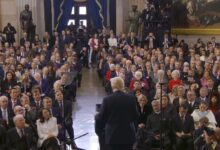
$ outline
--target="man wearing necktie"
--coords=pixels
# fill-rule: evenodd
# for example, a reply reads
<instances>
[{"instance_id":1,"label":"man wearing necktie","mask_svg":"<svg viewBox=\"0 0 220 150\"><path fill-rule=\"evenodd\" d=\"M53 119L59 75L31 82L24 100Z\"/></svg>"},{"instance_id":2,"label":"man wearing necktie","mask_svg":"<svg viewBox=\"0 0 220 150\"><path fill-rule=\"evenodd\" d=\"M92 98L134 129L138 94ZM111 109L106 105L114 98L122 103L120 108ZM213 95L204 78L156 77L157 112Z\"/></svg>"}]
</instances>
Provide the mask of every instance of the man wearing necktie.
<instances>
[{"instance_id":1,"label":"man wearing necktie","mask_svg":"<svg viewBox=\"0 0 220 150\"><path fill-rule=\"evenodd\" d=\"M33 87L31 91L33 99L33 100L30 104L31 107L36 107L37 111L42 107L42 102L40 89L37 85L36 87Z\"/></svg>"},{"instance_id":2,"label":"man wearing necktie","mask_svg":"<svg viewBox=\"0 0 220 150\"><path fill-rule=\"evenodd\" d=\"M36 139L33 135L33 134L32 130L28 127L25 126L25 120L23 116L24 115L18 114L20 115L16 115L13 119L15 126L15 127L8 130L7 134L6 145L7 143L7 148L11 150L29 150L33 148L36 144Z\"/></svg>"},{"instance_id":3,"label":"man wearing necktie","mask_svg":"<svg viewBox=\"0 0 220 150\"><path fill-rule=\"evenodd\" d=\"M196 96L195 91L188 91L187 94L187 100L189 105L188 106L188 113L191 114L196 108L197 110L199 106L199 102L196 98Z\"/></svg>"},{"instance_id":4,"label":"man wearing necktie","mask_svg":"<svg viewBox=\"0 0 220 150\"><path fill-rule=\"evenodd\" d=\"M63 91L57 91L55 94L55 107L58 107L61 113L62 117L62 126L64 130L65 133L65 129L66 130L67 130L70 140L69 142L70 142L73 149L76 149L77 147L74 141L74 131L72 125L73 125L72 116L72 103L68 100L64 100L64 96L62 92ZM65 134L64 135L65 137L61 137L65 139L66 139L66 137Z\"/></svg>"},{"instance_id":5,"label":"man wearing necktie","mask_svg":"<svg viewBox=\"0 0 220 150\"><path fill-rule=\"evenodd\" d=\"M61 123L61 118L62 120L61 115L61 114L60 110L54 107L52 107L52 99L49 97L44 97L43 100L43 108L44 108L48 109L53 117L56 117L58 125L62 124Z\"/></svg>"},{"instance_id":6,"label":"man wearing necktie","mask_svg":"<svg viewBox=\"0 0 220 150\"><path fill-rule=\"evenodd\" d=\"M11 98L9 102L9 106L10 108L8 109L15 109L13 108L17 105L20 105L21 104L19 99L18 98L18 93L16 88L12 88L10 94L10 98Z\"/></svg>"},{"instance_id":7,"label":"man wearing necktie","mask_svg":"<svg viewBox=\"0 0 220 150\"><path fill-rule=\"evenodd\" d=\"M179 114L178 114L174 117L172 123L173 121L173 128L176 140L176 149L181 150L193 150L193 134L195 129L194 126L194 121L192 117L187 113L188 109L186 104L182 104L184 105L180 105L179 110Z\"/></svg>"},{"instance_id":8,"label":"man wearing necktie","mask_svg":"<svg viewBox=\"0 0 220 150\"><path fill-rule=\"evenodd\" d=\"M5 127L7 129L12 127L13 125L12 119L13 115L13 113L11 109L8 109L8 98L5 96L1 96L0 99L0 123L2 123Z\"/></svg>"}]
</instances>

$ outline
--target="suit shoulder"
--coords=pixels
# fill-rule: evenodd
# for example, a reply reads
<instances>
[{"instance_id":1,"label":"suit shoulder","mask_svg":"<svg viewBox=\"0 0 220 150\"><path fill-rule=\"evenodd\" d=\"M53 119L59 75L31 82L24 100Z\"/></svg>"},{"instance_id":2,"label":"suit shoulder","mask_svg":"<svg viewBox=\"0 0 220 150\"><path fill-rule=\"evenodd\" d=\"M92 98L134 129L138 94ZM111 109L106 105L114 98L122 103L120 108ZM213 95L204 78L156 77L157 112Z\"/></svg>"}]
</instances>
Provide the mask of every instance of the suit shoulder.
<instances>
[{"instance_id":1,"label":"suit shoulder","mask_svg":"<svg viewBox=\"0 0 220 150\"><path fill-rule=\"evenodd\" d=\"M17 130L14 128L12 128L8 130L7 133L7 134L11 134L15 132Z\"/></svg>"}]
</instances>

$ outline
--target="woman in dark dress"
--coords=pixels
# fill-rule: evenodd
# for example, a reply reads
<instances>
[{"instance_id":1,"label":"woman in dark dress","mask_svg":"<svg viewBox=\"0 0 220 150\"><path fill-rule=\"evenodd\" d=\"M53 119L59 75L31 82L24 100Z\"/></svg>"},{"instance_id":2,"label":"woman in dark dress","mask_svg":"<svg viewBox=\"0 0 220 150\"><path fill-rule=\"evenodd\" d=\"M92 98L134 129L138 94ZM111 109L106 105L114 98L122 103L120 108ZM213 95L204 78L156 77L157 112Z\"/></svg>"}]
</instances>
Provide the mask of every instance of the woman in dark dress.
<instances>
[{"instance_id":1,"label":"woman in dark dress","mask_svg":"<svg viewBox=\"0 0 220 150\"><path fill-rule=\"evenodd\" d=\"M2 83L2 87L1 90L2 88L2 93L7 95L8 94L9 94L11 89L16 85L17 85L16 79L15 75L13 71L10 71L6 72L6 77L3 81Z\"/></svg>"},{"instance_id":2,"label":"woman in dark dress","mask_svg":"<svg viewBox=\"0 0 220 150\"><path fill-rule=\"evenodd\" d=\"M152 108L150 103L147 99L145 95L142 94L137 97L138 103L138 110L140 115L139 116L138 123L138 127L140 128L144 128L147 121L148 116L152 113Z\"/></svg>"}]
</instances>

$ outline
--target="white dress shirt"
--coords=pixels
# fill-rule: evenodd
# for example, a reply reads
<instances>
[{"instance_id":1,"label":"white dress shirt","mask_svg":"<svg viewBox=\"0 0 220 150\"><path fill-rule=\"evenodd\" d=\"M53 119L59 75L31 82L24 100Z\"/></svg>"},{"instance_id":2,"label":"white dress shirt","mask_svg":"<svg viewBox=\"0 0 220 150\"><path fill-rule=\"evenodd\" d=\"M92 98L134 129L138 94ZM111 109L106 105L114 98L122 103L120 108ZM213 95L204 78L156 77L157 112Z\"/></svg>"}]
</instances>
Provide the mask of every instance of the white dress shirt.
<instances>
[{"instance_id":1,"label":"white dress shirt","mask_svg":"<svg viewBox=\"0 0 220 150\"><path fill-rule=\"evenodd\" d=\"M7 109L5 109L1 108L2 113L2 117L7 123L8 125L8 113Z\"/></svg>"},{"instance_id":2,"label":"white dress shirt","mask_svg":"<svg viewBox=\"0 0 220 150\"><path fill-rule=\"evenodd\" d=\"M209 121L208 127L213 128L215 128L217 123L214 115L212 111L210 110L208 110L203 113L200 112L199 109L196 109L196 111L195 109L191 115L193 117L195 125L195 128L198 129L198 125L197 125L199 121L202 117L206 117L210 120Z\"/></svg>"},{"instance_id":3,"label":"white dress shirt","mask_svg":"<svg viewBox=\"0 0 220 150\"><path fill-rule=\"evenodd\" d=\"M38 147L41 147L43 143L48 137L48 136L52 134L53 135L56 137L58 136L58 132L57 119L55 117L51 117L49 120L42 123L41 123L39 118L37 121L37 130L39 138L38 139Z\"/></svg>"},{"instance_id":4,"label":"white dress shirt","mask_svg":"<svg viewBox=\"0 0 220 150\"><path fill-rule=\"evenodd\" d=\"M117 47L118 43L117 44L117 39L115 38L109 38L108 41L109 47L114 47L112 46Z\"/></svg>"}]
</instances>

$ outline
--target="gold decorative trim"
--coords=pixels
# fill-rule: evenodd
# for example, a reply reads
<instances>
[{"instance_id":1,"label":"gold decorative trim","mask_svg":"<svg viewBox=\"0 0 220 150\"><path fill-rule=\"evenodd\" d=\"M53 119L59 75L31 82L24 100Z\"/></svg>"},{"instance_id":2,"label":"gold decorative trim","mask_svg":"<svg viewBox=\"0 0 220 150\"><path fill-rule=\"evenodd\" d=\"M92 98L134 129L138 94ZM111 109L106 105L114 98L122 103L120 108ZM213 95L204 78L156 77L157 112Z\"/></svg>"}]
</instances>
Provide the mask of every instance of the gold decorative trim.
<instances>
[{"instance_id":1,"label":"gold decorative trim","mask_svg":"<svg viewBox=\"0 0 220 150\"><path fill-rule=\"evenodd\" d=\"M102 27L105 28L104 23L104 16L102 14L102 7L99 1L100 0L95 0L97 5L99 6L99 16L101 17L102 21Z\"/></svg>"},{"instance_id":2,"label":"gold decorative trim","mask_svg":"<svg viewBox=\"0 0 220 150\"><path fill-rule=\"evenodd\" d=\"M57 19L57 24L55 28L57 31L58 25L59 27L59 22L63 14L63 8L62 8L65 0L63 0L62 3L61 2L59 9L60 7L60 13Z\"/></svg>"},{"instance_id":3,"label":"gold decorative trim","mask_svg":"<svg viewBox=\"0 0 220 150\"><path fill-rule=\"evenodd\" d=\"M204 28L206 29L202 28L192 28L188 29L184 28L172 28L171 31L173 34L188 35L220 35L220 29L208 28Z\"/></svg>"}]
</instances>

